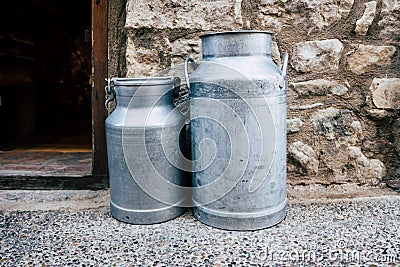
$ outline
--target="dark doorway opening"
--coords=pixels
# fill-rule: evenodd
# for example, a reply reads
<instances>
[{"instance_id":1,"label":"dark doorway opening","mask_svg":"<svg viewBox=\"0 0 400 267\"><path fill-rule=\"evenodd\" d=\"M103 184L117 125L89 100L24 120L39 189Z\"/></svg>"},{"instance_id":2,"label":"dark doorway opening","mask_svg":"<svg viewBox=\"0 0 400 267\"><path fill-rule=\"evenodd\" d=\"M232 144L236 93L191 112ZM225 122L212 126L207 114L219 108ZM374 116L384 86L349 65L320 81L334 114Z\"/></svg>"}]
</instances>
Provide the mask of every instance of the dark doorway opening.
<instances>
[{"instance_id":1,"label":"dark doorway opening","mask_svg":"<svg viewBox=\"0 0 400 267\"><path fill-rule=\"evenodd\" d=\"M92 69L91 62L91 2L87 0L54 1L50 0L25 0L23 1L7 1L2 4L2 16L0 16L0 117L2 125L0 133L0 176L83 176L92 174L92 127L91 98Z\"/></svg>"}]
</instances>

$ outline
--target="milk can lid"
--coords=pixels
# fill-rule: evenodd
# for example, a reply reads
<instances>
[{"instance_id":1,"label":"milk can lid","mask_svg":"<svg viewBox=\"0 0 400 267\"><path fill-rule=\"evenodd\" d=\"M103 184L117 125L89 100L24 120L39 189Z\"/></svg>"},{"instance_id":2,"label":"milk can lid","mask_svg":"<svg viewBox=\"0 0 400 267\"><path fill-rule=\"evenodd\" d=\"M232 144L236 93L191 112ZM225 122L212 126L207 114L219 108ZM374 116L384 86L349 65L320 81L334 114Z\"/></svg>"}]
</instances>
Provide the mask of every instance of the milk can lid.
<instances>
[{"instance_id":1,"label":"milk can lid","mask_svg":"<svg viewBox=\"0 0 400 267\"><path fill-rule=\"evenodd\" d=\"M253 30L240 30L238 31L227 31L215 32L211 32L203 34L200 35L200 39L201 38L213 35L229 34L233 34L250 33L261 33L273 35L274 33L269 31Z\"/></svg>"},{"instance_id":2,"label":"milk can lid","mask_svg":"<svg viewBox=\"0 0 400 267\"><path fill-rule=\"evenodd\" d=\"M167 76L165 77L141 77L121 78L112 78L111 81L117 86L144 86L148 85L149 86L156 85L160 85L175 84L180 81L180 77Z\"/></svg>"}]
</instances>

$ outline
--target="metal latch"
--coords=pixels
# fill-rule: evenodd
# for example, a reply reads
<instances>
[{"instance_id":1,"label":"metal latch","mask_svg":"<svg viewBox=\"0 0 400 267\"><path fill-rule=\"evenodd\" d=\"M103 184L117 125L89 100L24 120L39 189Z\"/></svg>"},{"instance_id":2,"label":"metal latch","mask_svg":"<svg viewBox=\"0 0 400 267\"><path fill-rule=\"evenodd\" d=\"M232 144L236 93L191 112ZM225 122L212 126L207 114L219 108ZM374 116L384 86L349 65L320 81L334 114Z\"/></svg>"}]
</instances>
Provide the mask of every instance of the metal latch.
<instances>
[{"instance_id":1,"label":"metal latch","mask_svg":"<svg viewBox=\"0 0 400 267\"><path fill-rule=\"evenodd\" d=\"M105 87L106 97L105 103L105 107L109 113L111 111L109 107L109 102L114 100L115 98L115 93L114 89L111 85L112 80L113 79L109 78L104 79L107 81L107 86Z\"/></svg>"}]
</instances>

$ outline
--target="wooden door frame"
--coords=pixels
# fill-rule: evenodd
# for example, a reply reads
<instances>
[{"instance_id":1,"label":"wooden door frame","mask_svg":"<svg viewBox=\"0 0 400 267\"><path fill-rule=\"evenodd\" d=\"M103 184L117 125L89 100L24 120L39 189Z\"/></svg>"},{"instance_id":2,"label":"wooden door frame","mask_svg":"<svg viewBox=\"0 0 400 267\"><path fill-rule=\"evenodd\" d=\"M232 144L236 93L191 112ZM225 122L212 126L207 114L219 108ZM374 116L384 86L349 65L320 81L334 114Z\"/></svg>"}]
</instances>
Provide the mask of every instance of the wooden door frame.
<instances>
[{"instance_id":1,"label":"wooden door frame","mask_svg":"<svg viewBox=\"0 0 400 267\"><path fill-rule=\"evenodd\" d=\"M108 0L92 0L92 78L92 129L93 157L92 174L93 184L87 184L90 186L108 187L108 179L107 156L105 132L105 120L107 116L107 111L105 107L105 93L106 79L108 75Z\"/></svg>"},{"instance_id":2,"label":"wooden door frame","mask_svg":"<svg viewBox=\"0 0 400 267\"><path fill-rule=\"evenodd\" d=\"M105 120L107 116L107 111L104 104L105 100L105 90L106 82L105 80L108 76L108 40L107 36L108 32L108 0L91 0L92 6L91 17L92 39L92 147L93 151L92 174L88 176L74 177L65 176L61 177L35 176L29 176L17 177L13 176L7 177L0 177L0 189L104 189L109 187L108 180L107 155L105 136Z\"/></svg>"}]
</instances>

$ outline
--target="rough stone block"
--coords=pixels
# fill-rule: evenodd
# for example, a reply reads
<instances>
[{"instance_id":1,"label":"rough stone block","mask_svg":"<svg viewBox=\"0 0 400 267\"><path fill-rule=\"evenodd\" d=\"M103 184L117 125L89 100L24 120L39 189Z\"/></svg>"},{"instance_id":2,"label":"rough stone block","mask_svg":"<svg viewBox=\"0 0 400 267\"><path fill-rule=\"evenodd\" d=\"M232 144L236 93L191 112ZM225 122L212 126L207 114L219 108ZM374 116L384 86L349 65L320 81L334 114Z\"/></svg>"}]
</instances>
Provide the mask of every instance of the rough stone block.
<instances>
[{"instance_id":1,"label":"rough stone block","mask_svg":"<svg viewBox=\"0 0 400 267\"><path fill-rule=\"evenodd\" d=\"M348 15L353 5L354 0L344 0L340 1L332 0L320 0L322 1L308 0L285 1L277 0L262 0L260 3L260 10L258 17L259 25L263 27L274 27L280 30L282 25L301 25L304 27L308 27L310 32L316 30L320 30L326 27Z\"/></svg>"},{"instance_id":2,"label":"rough stone block","mask_svg":"<svg viewBox=\"0 0 400 267\"><path fill-rule=\"evenodd\" d=\"M384 178L386 171L385 165L377 159L368 159L361 151L360 145L363 139L363 134L360 122L354 119L350 110L332 108L316 111L311 120L317 133L326 137L326 140L321 140L314 146L319 148L320 152L319 162L320 166L324 166L332 173L325 179L329 182L343 183L351 181L364 185L378 185Z\"/></svg>"},{"instance_id":3,"label":"rough stone block","mask_svg":"<svg viewBox=\"0 0 400 267\"><path fill-rule=\"evenodd\" d=\"M324 72L328 71L337 70L339 66L340 57L341 57L343 49L343 44L337 39L328 39L330 40L312 41L297 43L292 54L292 65L296 71L301 72Z\"/></svg>"},{"instance_id":4,"label":"rough stone block","mask_svg":"<svg viewBox=\"0 0 400 267\"><path fill-rule=\"evenodd\" d=\"M177 39L177 40L171 43L172 50L170 54L174 57L182 57L180 58L192 57L196 60L200 60L202 51L201 48L201 43L200 39Z\"/></svg>"},{"instance_id":5,"label":"rough stone block","mask_svg":"<svg viewBox=\"0 0 400 267\"><path fill-rule=\"evenodd\" d=\"M263 15L261 12L258 16L258 22L260 26L263 30L270 31L276 33L280 32L282 28L282 23L277 19L272 16L267 15Z\"/></svg>"},{"instance_id":6,"label":"rough stone block","mask_svg":"<svg viewBox=\"0 0 400 267\"><path fill-rule=\"evenodd\" d=\"M356 21L356 25L355 32L360 35L366 35L368 30L372 23L376 15L376 9L377 3L376 1L373 1L365 3L365 9L363 15L360 19Z\"/></svg>"},{"instance_id":7,"label":"rough stone block","mask_svg":"<svg viewBox=\"0 0 400 267\"><path fill-rule=\"evenodd\" d=\"M347 62L349 69L353 72L357 74L362 74L368 71L370 67L377 66L384 66L390 64L391 57L392 57L397 49L393 46L377 46L359 44L359 45L352 45L352 51L349 52Z\"/></svg>"},{"instance_id":8,"label":"rough stone block","mask_svg":"<svg viewBox=\"0 0 400 267\"><path fill-rule=\"evenodd\" d=\"M140 42L129 37L127 47L126 53L127 71L127 77L140 76L154 76L161 75L162 72L165 72L165 63L161 61L166 56L162 56L167 53L171 50L171 45L166 37L160 40L156 40L149 45L140 45Z\"/></svg>"},{"instance_id":9,"label":"rough stone block","mask_svg":"<svg viewBox=\"0 0 400 267\"><path fill-rule=\"evenodd\" d=\"M388 109L400 109L400 78L374 78L369 89L372 93L372 99L374 104L377 108Z\"/></svg>"},{"instance_id":10,"label":"rough stone block","mask_svg":"<svg viewBox=\"0 0 400 267\"><path fill-rule=\"evenodd\" d=\"M305 96L321 96L326 95L330 93L337 95L345 95L349 89L344 85L340 84L335 81L333 81L322 79L316 79L318 80L303 81L305 82L290 83L290 85L297 94L302 97Z\"/></svg>"},{"instance_id":11,"label":"rough stone block","mask_svg":"<svg viewBox=\"0 0 400 267\"><path fill-rule=\"evenodd\" d=\"M294 133L300 131L300 130L304 123L303 122L300 118L295 118L291 119L288 119L287 122L287 133Z\"/></svg>"},{"instance_id":12,"label":"rough stone block","mask_svg":"<svg viewBox=\"0 0 400 267\"><path fill-rule=\"evenodd\" d=\"M288 151L289 151L289 155L291 155L301 166L303 168L309 173L312 174L312 173L316 174L318 171L319 160L316 157L314 150L309 146L299 141L298 141L291 144Z\"/></svg>"},{"instance_id":13,"label":"rough stone block","mask_svg":"<svg viewBox=\"0 0 400 267\"><path fill-rule=\"evenodd\" d=\"M379 109L372 109L367 111L368 113L368 117L372 119L373 120L380 120L385 119L389 117L391 113L385 110Z\"/></svg>"},{"instance_id":14,"label":"rough stone block","mask_svg":"<svg viewBox=\"0 0 400 267\"><path fill-rule=\"evenodd\" d=\"M327 140L332 140L336 142L336 145L353 145L357 143L357 141L361 140L363 136L362 130L361 123L353 118L351 111L346 109L338 109L333 107L329 107L329 108L322 110L317 111L312 115L311 120L312 123L316 132L320 134L325 136Z\"/></svg>"},{"instance_id":15,"label":"rough stone block","mask_svg":"<svg viewBox=\"0 0 400 267\"><path fill-rule=\"evenodd\" d=\"M383 0L382 3L382 7L380 15L382 19L380 20L378 24L382 27L381 34L382 37L393 38L400 35L400 1L398 0Z\"/></svg>"},{"instance_id":16,"label":"rough stone block","mask_svg":"<svg viewBox=\"0 0 400 267\"><path fill-rule=\"evenodd\" d=\"M185 59L189 57L195 60L195 62L200 62L202 53L201 48L201 43L200 39L178 39L171 43L171 65L169 69L168 75L180 77L183 82L184 80L184 65Z\"/></svg>"},{"instance_id":17,"label":"rough stone block","mask_svg":"<svg viewBox=\"0 0 400 267\"><path fill-rule=\"evenodd\" d=\"M362 152L360 147L352 147L354 146L348 148L349 152L349 164L355 168L355 175L359 183L363 185L377 185L381 182L384 177L386 172L386 168L384 164L380 161L376 159L369 160Z\"/></svg>"},{"instance_id":18,"label":"rough stone block","mask_svg":"<svg viewBox=\"0 0 400 267\"><path fill-rule=\"evenodd\" d=\"M140 0L129 0L127 5L126 28L131 29L145 28L168 29L187 29L191 31L215 31L213 30L239 29L242 25L241 4L242 0L212 1L198 1L170 0L163 1L155 0L142 1Z\"/></svg>"},{"instance_id":19,"label":"rough stone block","mask_svg":"<svg viewBox=\"0 0 400 267\"><path fill-rule=\"evenodd\" d=\"M345 16L349 14L355 0L345 0L341 1L329 0L316 1L312 0L307 0L309 1L304 1L314 12L311 13L311 19L314 24L317 28L321 29L330 25L334 22L341 20L343 16ZM316 5L315 12L313 7Z\"/></svg>"},{"instance_id":20,"label":"rough stone block","mask_svg":"<svg viewBox=\"0 0 400 267\"><path fill-rule=\"evenodd\" d=\"M282 61L281 56L277 42L273 41L271 47L271 55L272 59L278 67L279 68L283 67L282 66Z\"/></svg>"}]
</instances>

